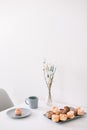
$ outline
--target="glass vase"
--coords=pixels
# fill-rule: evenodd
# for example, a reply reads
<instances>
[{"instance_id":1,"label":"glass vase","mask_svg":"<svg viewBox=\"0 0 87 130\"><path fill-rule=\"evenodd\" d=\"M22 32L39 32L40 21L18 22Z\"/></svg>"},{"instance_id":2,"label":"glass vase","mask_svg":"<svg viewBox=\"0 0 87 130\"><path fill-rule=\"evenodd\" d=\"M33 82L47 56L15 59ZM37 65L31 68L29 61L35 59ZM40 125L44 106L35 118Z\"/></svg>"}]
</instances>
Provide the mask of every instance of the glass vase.
<instances>
[{"instance_id":1,"label":"glass vase","mask_svg":"<svg viewBox=\"0 0 87 130\"><path fill-rule=\"evenodd\" d=\"M49 88L48 86L48 91L47 104L48 106L52 106L52 98L51 91L51 87Z\"/></svg>"}]
</instances>

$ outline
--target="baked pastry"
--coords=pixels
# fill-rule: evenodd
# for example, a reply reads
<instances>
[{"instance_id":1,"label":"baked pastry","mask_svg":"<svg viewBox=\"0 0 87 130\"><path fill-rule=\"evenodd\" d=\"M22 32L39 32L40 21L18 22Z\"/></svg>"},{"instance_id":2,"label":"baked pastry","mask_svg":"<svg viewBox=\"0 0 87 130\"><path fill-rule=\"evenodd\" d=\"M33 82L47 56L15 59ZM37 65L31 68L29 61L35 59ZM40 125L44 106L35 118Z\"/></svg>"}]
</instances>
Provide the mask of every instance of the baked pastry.
<instances>
[{"instance_id":1,"label":"baked pastry","mask_svg":"<svg viewBox=\"0 0 87 130\"><path fill-rule=\"evenodd\" d=\"M77 111L74 107L70 107L70 110L73 111L74 111L74 115L77 116Z\"/></svg>"},{"instance_id":2,"label":"baked pastry","mask_svg":"<svg viewBox=\"0 0 87 130\"><path fill-rule=\"evenodd\" d=\"M66 121L67 119L67 114L60 114L60 121Z\"/></svg>"},{"instance_id":3,"label":"baked pastry","mask_svg":"<svg viewBox=\"0 0 87 130\"><path fill-rule=\"evenodd\" d=\"M84 112L80 107L76 107L74 110L76 113L76 115L81 115L79 114L83 115L84 113Z\"/></svg>"},{"instance_id":4,"label":"baked pastry","mask_svg":"<svg viewBox=\"0 0 87 130\"><path fill-rule=\"evenodd\" d=\"M59 115L60 114L59 109L59 108L54 106L54 107L51 108L51 111L56 114Z\"/></svg>"},{"instance_id":5,"label":"baked pastry","mask_svg":"<svg viewBox=\"0 0 87 130\"><path fill-rule=\"evenodd\" d=\"M66 113L70 111L70 107L68 106L64 106L64 111L65 109Z\"/></svg>"},{"instance_id":6,"label":"baked pastry","mask_svg":"<svg viewBox=\"0 0 87 130\"><path fill-rule=\"evenodd\" d=\"M17 116L21 116L22 115L22 111L21 108L17 108L15 111L15 113Z\"/></svg>"},{"instance_id":7,"label":"baked pastry","mask_svg":"<svg viewBox=\"0 0 87 130\"><path fill-rule=\"evenodd\" d=\"M60 118L60 116L55 114L53 114L52 117L52 121L55 122L59 122Z\"/></svg>"},{"instance_id":8,"label":"baked pastry","mask_svg":"<svg viewBox=\"0 0 87 130\"><path fill-rule=\"evenodd\" d=\"M51 119L53 114L55 114L51 111L47 111L49 112L45 112L47 113L45 114L47 118Z\"/></svg>"},{"instance_id":9,"label":"baked pastry","mask_svg":"<svg viewBox=\"0 0 87 130\"><path fill-rule=\"evenodd\" d=\"M81 115L80 116L84 115L84 110L81 108L79 108L77 112L77 115Z\"/></svg>"},{"instance_id":10,"label":"baked pastry","mask_svg":"<svg viewBox=\"0 0 87 130\"><path fill-rule=\"evenodd\" d=\"M77 113L79 108L80 110L80 107L75 107L74 109Z\"/></svg>"},{"instance_id":11,"label":"baked pastry","mask_svg":"<svg viewBox=\"0 0 87 130\"><path fill-rule=\"evenodd\" d=\"M71 119L75 117L74 112L75 111L69 110L71 111L67 112L67 118Z\"/></svg>"},{"instance_id":12,"label":"baked pastry","mask_svg":"<svg viewBox=\"0 0 87 130\"><path fill-rule=\"evenodd\" d=\"M61 109L59 110L60 114L66 114L67 113L65 109Z\"/></svg>"}]
</instances>

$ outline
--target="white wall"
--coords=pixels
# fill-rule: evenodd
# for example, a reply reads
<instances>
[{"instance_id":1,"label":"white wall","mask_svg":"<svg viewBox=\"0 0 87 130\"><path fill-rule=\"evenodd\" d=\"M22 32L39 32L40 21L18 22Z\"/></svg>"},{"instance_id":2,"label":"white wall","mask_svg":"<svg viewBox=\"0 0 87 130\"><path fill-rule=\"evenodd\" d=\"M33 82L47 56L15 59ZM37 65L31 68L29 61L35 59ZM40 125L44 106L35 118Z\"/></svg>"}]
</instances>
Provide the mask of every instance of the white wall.
<instances>
[{"instance_id":1,"label":"white wall","mask_svg":"<svg viewBox=\"0 0 87 130\"><path fill-rule=\"evenodd\" d=\"M36 0L38 1L32 0L19 0L11 1L13 0L4 1L0 0L0 87L5 88L13 99L14 99L15 103L20 103L24 101L26 97L32 95L36 95L40 98L46 99L45 98L47 94L47 90L43 75L42 67L44 58L45 58L50 62L56 64L57 68L52 89L53 93L53 98L59 101L80 105L87 106L87 101L86 103L87 95L87 50L87 0Z\"/></svg>"}]
</instances>

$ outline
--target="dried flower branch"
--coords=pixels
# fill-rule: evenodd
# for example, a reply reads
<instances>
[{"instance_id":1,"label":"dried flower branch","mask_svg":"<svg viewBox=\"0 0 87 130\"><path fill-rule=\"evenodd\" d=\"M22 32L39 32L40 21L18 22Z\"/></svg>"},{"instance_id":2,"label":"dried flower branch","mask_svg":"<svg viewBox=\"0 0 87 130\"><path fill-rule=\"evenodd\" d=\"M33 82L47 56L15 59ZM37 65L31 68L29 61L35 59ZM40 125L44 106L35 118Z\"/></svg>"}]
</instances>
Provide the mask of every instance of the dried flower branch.
<instances>
[{"instance_id":1,"label":"dried flower branch","mask_svg":"<svg viewBox=\"0 0 87 130\"><path fill-rule=\"evenodd\" d=\"M44 61L43 64L44 77L48 88L51 88L54 76L56 69L56 67L54 65L50 64L49 64Z\"/></svg>"}]
</instances>

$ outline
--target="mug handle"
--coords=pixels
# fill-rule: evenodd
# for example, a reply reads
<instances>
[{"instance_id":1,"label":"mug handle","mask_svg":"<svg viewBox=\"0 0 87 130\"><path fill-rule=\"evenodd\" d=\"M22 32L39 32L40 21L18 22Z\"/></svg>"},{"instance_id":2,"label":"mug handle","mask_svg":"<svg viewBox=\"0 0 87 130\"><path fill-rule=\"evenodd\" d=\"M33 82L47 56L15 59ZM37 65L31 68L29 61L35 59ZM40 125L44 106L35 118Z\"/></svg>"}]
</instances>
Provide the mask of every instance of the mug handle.
<instances>
[{"instance_id":1,"label":"mug handle","mask_svg":"<svg viewBox=\"0 0 87 130\"><path fill-rule=\"evenodd\" d=\"M29 104L28 99L25 99L25 102L28 106Z\"/></svg>"}]
</instances>

